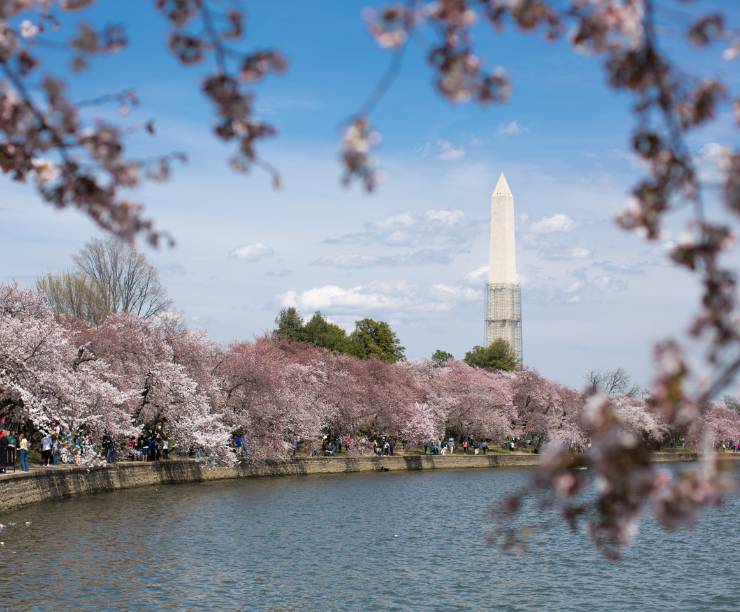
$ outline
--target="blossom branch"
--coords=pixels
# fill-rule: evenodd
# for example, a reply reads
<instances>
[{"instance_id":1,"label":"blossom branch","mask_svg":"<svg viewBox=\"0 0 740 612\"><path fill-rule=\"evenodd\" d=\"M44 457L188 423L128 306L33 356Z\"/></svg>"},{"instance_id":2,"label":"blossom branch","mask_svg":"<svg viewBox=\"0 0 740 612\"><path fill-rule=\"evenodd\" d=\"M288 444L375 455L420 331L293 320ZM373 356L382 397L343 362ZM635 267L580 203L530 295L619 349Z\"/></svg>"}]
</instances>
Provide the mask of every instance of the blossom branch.
<instances>
[{"instance_id":1,"label":"blossom branch","mask_svg":"<svg viewBox=\"0 0 740 612\"><path fill-rule=\"evenodd\" d=\"M213 53L217 70L205 79L202 90L215 106L218 120L214 127L215 135L226 142L233 141L237 144L237 151L229 160L229 164L234 171L246 173L255 165L268 171L276 188L280 186L280 178L276 169L258 156L256 148L258 141L276 135L276 129L273 125L254 119L254 94L244 88L243 83L254 83L260 81L270 72L281 73L285 71L287 63L283 56L274 50L256 51L249 53L240 53L226 46L225 39L241 40L244 36L243 24L245 17L242 11L235 9L228 12L226 29L217 27L215 15L207 0L157 0L157 7L171 23L170 49L184 66L201 63L209 52ZM203 33L197 34L184 30L187 23L200 16ZM229 68L229 59L236 61L238 67L232 72Z\"/></svg>"}]
</instances>

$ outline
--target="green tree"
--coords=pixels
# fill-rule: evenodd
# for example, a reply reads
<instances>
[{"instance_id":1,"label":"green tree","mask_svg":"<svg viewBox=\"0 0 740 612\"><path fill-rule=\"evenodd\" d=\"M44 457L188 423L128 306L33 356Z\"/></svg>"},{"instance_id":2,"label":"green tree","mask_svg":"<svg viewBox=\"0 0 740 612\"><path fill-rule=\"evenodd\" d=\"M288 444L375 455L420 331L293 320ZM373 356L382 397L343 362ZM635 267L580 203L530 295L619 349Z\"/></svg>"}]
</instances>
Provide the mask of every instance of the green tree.
<instances>
[{"instance_id":1,"label":"green tree","mask_svg":"<svg viewBox=\"0 0 740 612\"><path fill-rule=\"evenodd\" d=\"M441 366L449 361L454 359L454 355L446 351L442 350L436 350L432 355L431 359L435 366Z\"/></svg>"},{"instance_id":2,"label":"green tree","mask_svg":"<svg viewBox=\"0 0 740 612\"><path fill-rule=\"evenodd\" d=\"M303 328L304 340L317 346L325 348L336 352L354 354L356 349L344 330L337 325L326 320L321 313L317 311L310 320Z\"/></svg>"},{"instance_id":3,"label":"green tree","mask_svg":"<svg viewBox=\"0 0 740 612\"><path fill-rule=\"evenodd\" d=\"M280 339L295 341L305 341L305 333L303 320L295 307L289 307L281 310L275 321L277 327L274 332L274 336Z\"/></svg>"},{"instance_id":4,"label":"green tree","mask_svg":"<svg viewBox=\"0 0 740 612\"><path fill-rule=\"evenodd\" d=\"M395 333L386 322L366 318L355 323L355 329L349 338L357 351L357 356L365 358L374 357L380 360L392 363L405 359L405 349L400 343Z\"/></svg>"},{"instance_id":5,"label":"green tree","mask_svg":"<svg viewBox=\"0 0 740 612\"><path fill-rule=\"evenodd\" d=\"M466 353L464 360L469 366L480 368L486 368L510 371L515 370L518 366L518 361L516 355L508 342L502 339L498 339L486 347L476 346L470 351Z\"/></svg>"}]
</instances>

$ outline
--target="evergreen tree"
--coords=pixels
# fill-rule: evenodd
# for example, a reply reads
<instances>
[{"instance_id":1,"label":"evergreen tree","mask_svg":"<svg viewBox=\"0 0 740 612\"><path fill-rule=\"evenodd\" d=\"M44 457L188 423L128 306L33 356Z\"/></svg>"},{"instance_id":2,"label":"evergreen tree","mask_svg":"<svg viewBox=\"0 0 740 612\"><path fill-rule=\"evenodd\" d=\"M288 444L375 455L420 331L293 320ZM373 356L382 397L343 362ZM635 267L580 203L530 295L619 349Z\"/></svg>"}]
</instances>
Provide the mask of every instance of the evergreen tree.
<instances>
[{"instance_id":1,"label":"evergreen tree","mask_svg":"<svg viewBox=\"0 0 740 612\"><path fill-rule=\"evenodd\" d=\"M281 310L278 316L275 320L277 327L274 333L275 337L285 340L298 341L305 341L305 334L303 320L295 307L289 307Z\"/></svg>"},{"instance_id":2,"label":"evergreen tree","mask_svg":"<svg viewBox=\"0 0 740 612\"><path fill-rule=\"evenodd\" d=\"M518 367L518 360L514 352L509 343L502 339L497 339L487 347L476 346L470 351L466 353L464 360L467 364L473 367L512 371Z\"/></svg>"},{"instance_id":3,"label":"evergreen tree","mask_svg":"<svg viewBox=\"0 0 740 612\"><path fill-rule=\"evenodd\" d=\"M355 348L344 330L337 325L326 320L321 313L317 311L303 329L304 337L304 341L336 352L354 354Z\"/></svg>"},{"instance_id":4,"label":"evergreen tree","mask_svg":"<svg viewBox=\"0 0 740 612\"><path fill-rule=\"evenodd\" d=\"M395 333L386 322L364 319L356 322L354 331L348 336L341 327L326 320L318 310L306 324L295 307L289 307L281 310L275 321L276 325L273 335L276 339L307 343L341 353L361 358L374 357L385 362L392 363L405 359L404 347L400 343Z\"/></svg>"},{"instance_id":5,"label":"evergreen tree","mask_svg":"<svg viewBox=\"0 0 740 612\"><path fill-rule=\"evenodd\" d=\"M373 357L386 362L393 363L405 359L405 349L400 343L395 333L386 322L366 318L356 322L354 330L350 338L357 351L356 355L364 358Z\"/></svg>"},{"instance_id":6,"label":"evergreen tree","mask_svg":"<svg viewBox=\"0 0 740 612\"><path fill-rule=\"evenodd\" d=\"M442 350L437 350L431 355L431 360L435 366L442 366L449 361L454 359L454 355L446 351Z\"/></svg>"}]
</instances>

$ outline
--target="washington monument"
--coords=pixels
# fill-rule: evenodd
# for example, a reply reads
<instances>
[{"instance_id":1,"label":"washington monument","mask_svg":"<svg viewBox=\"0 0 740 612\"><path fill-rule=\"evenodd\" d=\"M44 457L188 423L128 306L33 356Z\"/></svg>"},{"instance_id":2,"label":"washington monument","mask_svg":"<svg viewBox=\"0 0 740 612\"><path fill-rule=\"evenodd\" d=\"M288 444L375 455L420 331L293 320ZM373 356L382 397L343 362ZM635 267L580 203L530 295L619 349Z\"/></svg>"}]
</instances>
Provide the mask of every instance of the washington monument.
<instances>
[{"instance_id":1,"label":"washington monument","mask_svg":"<svg viewBox=\"0 0 740 612\"><path fill-rule=\"evenodd\" d=\"M514 198L505 177L502 172L491 195L490 257L490 268L486 294L485 324L487 346L499 338L507 341L514 351L521 367L522 361L521 292L516 271Z\"/></svg>"}]
</instances>

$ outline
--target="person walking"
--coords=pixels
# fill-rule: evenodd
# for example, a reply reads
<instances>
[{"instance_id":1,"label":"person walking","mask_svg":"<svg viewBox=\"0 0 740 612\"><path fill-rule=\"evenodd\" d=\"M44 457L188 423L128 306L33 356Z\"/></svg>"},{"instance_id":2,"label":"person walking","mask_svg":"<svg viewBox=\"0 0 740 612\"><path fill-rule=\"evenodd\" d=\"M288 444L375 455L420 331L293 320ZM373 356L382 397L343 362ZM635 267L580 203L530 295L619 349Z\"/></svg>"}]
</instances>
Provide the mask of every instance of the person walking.
<instances>
[{"instance_id":1,"label":"person walking","mask_svg":"<svg viewBox=\"0 0 740 612\"><path fill-rule=\"evenodd\" d=\"M149 451L149 460L154 462L157 458L157 444L156 440L153 435L149 441L148 449Z\"/></svg>"},{"instance_id":2,"label":"person walking","mask_svg":"<svg viewBox=\"0 0 740 612\"><path fill-rule=\"evenodd\" d=\"M116 460L115 445L113 440L107 433L103 440L103 445L105 449L106 455L106 462L109 464L113 464Z\"/></svg>"},{"instance_id":3,"label":"person walking","mask_svg":"<svg viewBox=\"0 0 740 612\"><path fill-rule=\"evenodd\" d=\"M7 458L6 462L8 466L12 466L15 472L16 455L17 449L17 437L11 432L9 432L8 437L8 443Z\"/></svg>"},{"instance_id":4,"label":"person walking","mask_svg":"<svg viewBox=\"0 0 740 612\"><path fill-rule=\"evenodd\" d=\"M169 442L167 438L165 437L162 442L162 455L164 460L168 460L169 456Z\"/></svg>"},{"instance_id":5,"label":"person walking","mask_svg":"<svg viewBox=\"0 0 740 612\"><path fill-rule=\"evenodd\" d=\"M51 450L52 458L52 465L59 465L59 454L60 456L59 449L60 449L58 436L55 434L52 438L52 446Z\"/></svg>"},{"instance_id":6,"label":"person walking","mask_svg":"<svg viewBox=\"0 0 740 612\"><path fill-rule=\"evenodd\" d=\"M455 439L454 437L450 437L448 441L448 449L450 454L454 454Z\"/></svg>"},{"instance_id":7,"label":"person walking","mask_svg":"<svg viewBox=\"0 0 740 612\"><path fill-rule=\"evenodd\" d=\"M41 440L42 459L42 463L44 467L49 467L51 464L51 458L52 440L51 436L47 433L45 433Z\"/></svg>"},{"instance_id":8,"label":"person walking","mask_svg":"<svg viewBox=\"0 0 740 612\"><path fill-rule=\"evenodd\" d=\"M5 431L0 428L0 474L6 473L7 457L8 439Z\"/></svg>"},{"instance_id":9,"label":"person walking","mask_svg":"<svg viewBox=\"0 0 740 612\"><path fill-rule=\"evenodd\" d=\"M488 449L488 442L487 440L483 440L482 445L481 443L482 453L485 455L487 453Z\"/></svg>"},{"instance_id":10,"label":"person walking","mask_svg":"<svg viewBox=\"0 0 740 612\"><path fill-rule=\"evenodd\" d=\"M468 439L466 438L465 438L462 443L464 454L467 454L469 445Z\"/></svg>"},{"instance_id":11,"label":"person walking","mask_svg":"<svg viewBox=\"0 0 740 612\"><path fill-rule=\"evenodd\" d=\"M28 449L29 447L28 440L24 434L20 434L19 451L20 467L21 471L27 472L29 471L28 460Z\"/></svg>"}]
</instances>

